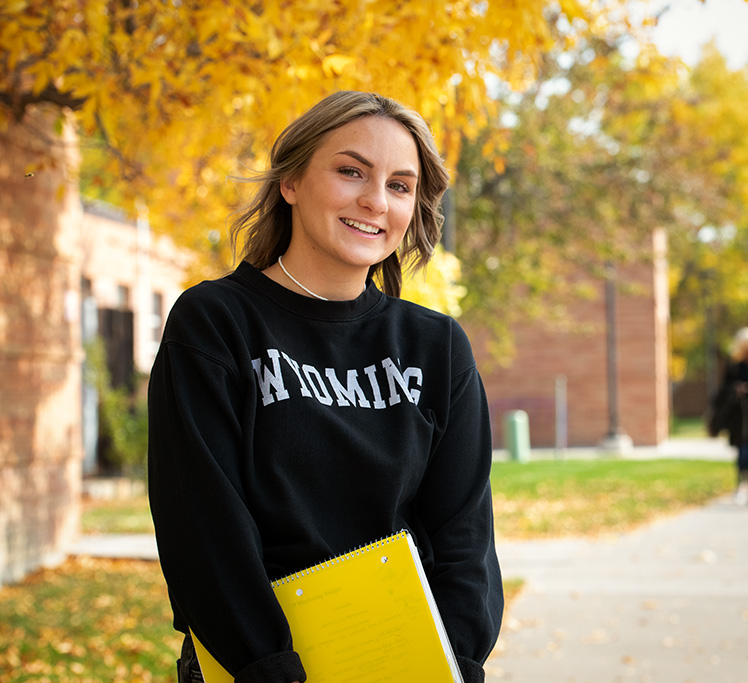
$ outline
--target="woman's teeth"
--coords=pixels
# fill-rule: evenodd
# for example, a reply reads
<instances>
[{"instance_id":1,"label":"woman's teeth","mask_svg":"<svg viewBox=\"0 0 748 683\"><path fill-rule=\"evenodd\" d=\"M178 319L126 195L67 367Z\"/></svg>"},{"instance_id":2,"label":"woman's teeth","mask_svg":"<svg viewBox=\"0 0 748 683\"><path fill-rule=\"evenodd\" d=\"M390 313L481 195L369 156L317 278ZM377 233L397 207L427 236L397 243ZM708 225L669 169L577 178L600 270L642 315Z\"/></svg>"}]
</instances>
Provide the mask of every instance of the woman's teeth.
<instances>
[{"instance_id":1,"label":"woman's teeth","mask_svg":"<svg viewBox=\"0 0 748 683\"><path fill-rule=\"evenodd\" d=\"M361 231L365 232L369 234L378 234L381 230L367 224L358 222L358 221L347 219L341 219L347 226L353 227Z\"/></svg>"}]
</instances>

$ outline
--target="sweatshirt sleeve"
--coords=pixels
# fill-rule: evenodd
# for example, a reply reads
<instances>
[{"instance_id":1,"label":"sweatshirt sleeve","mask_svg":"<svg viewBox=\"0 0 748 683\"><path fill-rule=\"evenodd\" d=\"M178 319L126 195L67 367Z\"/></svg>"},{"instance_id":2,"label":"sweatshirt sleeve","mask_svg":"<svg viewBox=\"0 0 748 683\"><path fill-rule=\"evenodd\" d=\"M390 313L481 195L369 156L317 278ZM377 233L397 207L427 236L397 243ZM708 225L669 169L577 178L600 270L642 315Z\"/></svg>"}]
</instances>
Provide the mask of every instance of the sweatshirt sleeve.
<instances>
[{"instance_id":1,"label":"sweatshirt sleeve","mask_svg":"<svg viewBox=\"0 0 748 683\"><path fill-rule=\"evenodd\" d=\"M492 459L491 433L485 393L466 338L460 327L455 324L457 344L464 349L463 358L469 358L469 366L451 378L449 408L441 435L437 442L419 494L419 515L434 557L434 564L429 573L429 581L466 683L477 683L484 680L483 664L495 645L501 625L504 603L501 575L495 549L492 501L489 477Z\"/></svg>"},{"instance_id":2,"label":"sweatshirt sleeve","mask_svg":"<svg viewBox=\"0 0 748 683\"><path fill-rule=\"evenodd\" d=\"M298 655L293 651L290 631L263 566L261 541L242 486L242 462L245 447L242 420L246 390L242 388L236 368L222 358L179 342L166 340L157 355L149 385L149 494L162 567L175 609L175 623L179 613L209 651L241 683L289 683L307 680Z\"/></svg>"}]
</instances>

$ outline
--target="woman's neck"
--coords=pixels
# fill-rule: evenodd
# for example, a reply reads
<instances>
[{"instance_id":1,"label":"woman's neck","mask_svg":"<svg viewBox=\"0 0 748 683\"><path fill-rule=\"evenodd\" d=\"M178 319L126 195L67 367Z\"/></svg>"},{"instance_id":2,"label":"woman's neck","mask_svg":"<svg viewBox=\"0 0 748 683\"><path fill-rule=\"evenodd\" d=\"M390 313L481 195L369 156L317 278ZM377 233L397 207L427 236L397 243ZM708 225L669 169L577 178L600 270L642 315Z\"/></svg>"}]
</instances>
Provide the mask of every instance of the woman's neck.
<instances>
[{"instance_id":1,"label":"woman's neck","mask_svg":"<svg viewBox=\"0 0 748 683\"><path fill-rule=\"evenodd\" d=\"M276 263L261 272L268 277L285 288L307 297L325 301L339 301L355 299L365 291L366 283L359 278L342 278L338 279L330 278L311 277L308 270L301 268L294 268L294 261L285 255L281 255Z\"/></svg>"}]
</instances>

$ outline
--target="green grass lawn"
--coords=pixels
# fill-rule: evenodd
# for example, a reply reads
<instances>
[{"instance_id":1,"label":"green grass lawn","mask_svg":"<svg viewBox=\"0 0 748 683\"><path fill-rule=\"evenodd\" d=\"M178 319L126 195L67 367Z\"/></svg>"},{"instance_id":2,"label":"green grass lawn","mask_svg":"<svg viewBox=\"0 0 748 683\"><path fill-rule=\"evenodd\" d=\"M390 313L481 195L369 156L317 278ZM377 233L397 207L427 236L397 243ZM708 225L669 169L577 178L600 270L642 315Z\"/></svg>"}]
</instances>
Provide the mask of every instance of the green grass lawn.
<instances>
[{"instance_id":1,"label":"green grass lawn","mask_svg":"<svg viewBox=\"0 0 748 683\"><path fill-rule=\"evenodd\" d=\"M83 534L116 533L153 533L154 529L147 499L144 495L127 499L103 500L89 500L84 502L81 519L81 529Z\"/></svg>"},{"instance_id":2,"label":"green grass lawn","mask_svg":"<svg viewBox=\"0 0 748 683\"><path fill-rule=\"evenodd\" d=\"M674 417L671 424L670 435L671 438L705 438L708 436L706 428L706 422L703 417L687 418L680 418Z\"/></svg>"},{"instance_id":3,"label":"green grass lawn","mask_svg":"<svg viewBox=\"0 0 748 683\"><path fill-rule=\"evenodd\" d=\"M492 472L495 520L498 538L533 538L620 533L664 515L669 515L706 502L731 490L734 484L734 465L724 462L673 460L632 461L613 459L600 460L536 461L523 464L514 462L495 463Z\"/></svg>"},{"instance_id":4,"label":"green grass lawn","mask_svg":"<svg viewBox=\"0 0 748 683\"><path fill-rule=\"evenodd\" d=\"M173 683L181 638L173 632L166 589L158 563L76 558L55 569L40 570L17 585L0 588L0 681L18 683L28 681L52 683ZM707 501L732 490L734 474L732 464L684 460L634 461L604 459L587 461L497 462L491 471L498 542L503 538L542 538L566 535L596 535L620 532ZM153 532L146 498L84 505L83 528L87 533L128 532ZM511 581L505 585L508 605L521 589L522 581Z\"/></svg>"}]
</instances>

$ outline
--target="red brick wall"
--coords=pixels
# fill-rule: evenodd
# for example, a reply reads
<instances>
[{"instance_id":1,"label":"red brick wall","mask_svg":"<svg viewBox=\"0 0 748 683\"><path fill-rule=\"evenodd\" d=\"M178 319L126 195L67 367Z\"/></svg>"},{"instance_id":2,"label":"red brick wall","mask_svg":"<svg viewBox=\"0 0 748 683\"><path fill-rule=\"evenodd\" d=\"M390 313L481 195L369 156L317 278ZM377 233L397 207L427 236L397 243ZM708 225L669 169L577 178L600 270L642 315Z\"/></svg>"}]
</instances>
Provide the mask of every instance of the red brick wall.
<instances>
[{"instance_id":1,"label":"red brick wall","mask_svg":"<svg viewBox=\"0 0 748 683\"><path fill-rule=\"evenodd\" d=\"M498 369L487 354L485 332L469 330L487 393L493 422L494 446L503 447L503 417L508 410L521 409L529 414L531 445L537 447L552 447L555 443L555 388L557 375L566 376L568 407L568 446L597 446L608 433L609 415L607 386L606 315L604 282L596 282L597 297L592 300L568 301L569 318L580 324L587 332L559 332L536 325L515 329L517 353L510 367ZM652 244L653 262L624 268L619 275L623 284L617 296L617 328L619 380L619 425L636 445L655 445L666 439L668 432L668 321L669 311L664 236L656 231Z\"/></svg>"},{"instance_id":2,"label":"red brick wall","mask_svg":"<svg viewBox=\"0 0 748 683\"><path fill-rule=\"evenodd\" d=\"M54 135L54 118L37 111L31 115L28 129L15 125L0 134L0 347L0 555L0 583L14 581L36 567L62 560L64 549L77 533L80 513L81 411L80 380L82 355L79 330L80 290L80 211L77 197L75 140L66 128L61 138ZM25 177L29 165L47 158L48 162L31 177Z\"/></svg>"}]
</instances>

